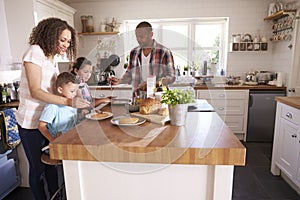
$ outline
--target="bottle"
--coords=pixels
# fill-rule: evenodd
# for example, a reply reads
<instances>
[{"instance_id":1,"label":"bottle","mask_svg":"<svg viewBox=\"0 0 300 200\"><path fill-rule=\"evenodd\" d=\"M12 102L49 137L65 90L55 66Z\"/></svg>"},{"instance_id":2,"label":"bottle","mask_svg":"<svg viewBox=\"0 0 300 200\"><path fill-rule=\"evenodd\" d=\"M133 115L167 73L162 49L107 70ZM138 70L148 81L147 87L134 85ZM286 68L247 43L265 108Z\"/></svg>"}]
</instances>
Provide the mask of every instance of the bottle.
<instances>
[{"instance_id":1,"label":"bottle","mask_svg":"<svg viewBox=\"0 0 300 200\"><path fill-rule=\"evenodd\" d=\"M7 102L7 94L5 88L1 85L0 84L0 89L2 98L1 99L1 103L6 104Z\"/></svg>"},{"instance_id":2,"label":"bottle","mask_svg":"<svg viewBox=\"0 0 300 200\"><path fill-rule=\"evenodd\" d=\"M203 70L203 75L207 75L207 61L204 61Z\"/></svg>"},{"instance_id":3,"label":"bottle","mask_svg":"<svg viewBox=\"0 0 300 200\"><path fill-rule=\"evenodd\" d=\"M6 103L10 103L11 101L11 96L9 92L8 93L9 88L8 90L8 86L5 82L4 84L4 88L6 95Z\"/></svg>"},{"instance_id":4,"label":"bottle","mask_svg":"<svg viewBox=\"0 0 300 200\"><path fill-rule=\"evenodd\" d=\"M225 75L225 73L224 69L221 69L220 75L223 76Z\"/></svg>"}]
</instances>

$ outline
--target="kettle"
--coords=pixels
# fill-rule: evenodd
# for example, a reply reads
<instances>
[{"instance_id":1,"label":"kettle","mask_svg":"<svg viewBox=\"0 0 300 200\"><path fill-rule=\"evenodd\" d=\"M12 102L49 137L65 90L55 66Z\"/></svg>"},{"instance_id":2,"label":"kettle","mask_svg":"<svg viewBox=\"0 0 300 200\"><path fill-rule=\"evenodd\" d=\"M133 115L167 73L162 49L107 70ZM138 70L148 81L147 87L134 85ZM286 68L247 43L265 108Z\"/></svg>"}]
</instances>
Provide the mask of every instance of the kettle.
<instances>
[{"instance_id":1,"label":"kettle","mask_svg":"<svg viewBox=\"0 0 300 200\"><path fill-rule=\"evenodd\" d=\"M254 73L250 73L246 75L246 82L257 82L257 78L255 74Z\"/></svg>"}]
</instances>

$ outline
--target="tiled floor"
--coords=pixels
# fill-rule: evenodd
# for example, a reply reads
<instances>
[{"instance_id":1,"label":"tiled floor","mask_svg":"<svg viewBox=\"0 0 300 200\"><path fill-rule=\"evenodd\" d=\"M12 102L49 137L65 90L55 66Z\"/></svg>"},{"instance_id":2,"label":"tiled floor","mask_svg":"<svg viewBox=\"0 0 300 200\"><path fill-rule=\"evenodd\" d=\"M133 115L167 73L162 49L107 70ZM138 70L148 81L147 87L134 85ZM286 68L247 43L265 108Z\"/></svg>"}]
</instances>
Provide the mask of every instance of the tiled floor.
<instances>
[{"instance_id":1,"label":"tiled floor","mask_svg":"<svg viewBox=\"0 0 300 200\"><path fill-rule=\"evenodd\" d=\"M244 143L247 149L246 166L244 167L235 167L233 196L232 200L299 200L300 196L279 176L273 176L270 171L271 160L272 144L270 143Z\"/></svg>"},{"instance_id":2,"label":"tiled floor","mask_svg":"<svg viewBox=\"0 0 300 200\"><path fill-rule=\"evenodd\" d=\"M284 181L283 181L281 177L273 176L270 172L271 157L272 145L271 143L245 143L247 150L246 167L235 167L234 184L233 195L232 200L299 200L300 196ZM3 200L32 200L33 198L30 189L26 188L18 188Z\"/></svg>"}]
</instances>

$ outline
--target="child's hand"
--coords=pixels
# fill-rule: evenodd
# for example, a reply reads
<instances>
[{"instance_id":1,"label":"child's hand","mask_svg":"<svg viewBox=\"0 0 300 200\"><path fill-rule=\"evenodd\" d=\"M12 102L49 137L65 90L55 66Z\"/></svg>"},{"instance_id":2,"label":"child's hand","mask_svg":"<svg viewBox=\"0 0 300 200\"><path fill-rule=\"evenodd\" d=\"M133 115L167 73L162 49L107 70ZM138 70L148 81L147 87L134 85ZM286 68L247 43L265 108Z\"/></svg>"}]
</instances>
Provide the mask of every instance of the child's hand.
<instances>
[{"instance_id":1,"label":"child's hand","mask_svg":"<svg viewBox=\"0 0 300 200\"><path fill-rule=\"evenodd\" d=\"M82 115L86 115L86 114L90 113L90 110L86 109L82 109L81 112Z\"/></svg>"}]
</instances>

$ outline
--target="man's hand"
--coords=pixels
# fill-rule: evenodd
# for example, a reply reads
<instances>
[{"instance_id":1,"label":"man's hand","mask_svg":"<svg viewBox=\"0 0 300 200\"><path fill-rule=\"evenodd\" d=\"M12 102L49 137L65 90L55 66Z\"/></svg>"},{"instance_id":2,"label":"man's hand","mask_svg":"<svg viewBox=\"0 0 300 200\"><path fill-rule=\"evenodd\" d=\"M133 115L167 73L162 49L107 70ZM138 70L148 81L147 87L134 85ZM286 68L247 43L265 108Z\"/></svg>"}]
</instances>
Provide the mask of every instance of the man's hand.
<instances>
[{"instance_id":1,"label":"man's hand","mask_svg":"<svg viewBox=\"0 0 300 200\"><path fill-rule=\"evenodd\" d=\"M145 82L141 82L143 83L139 84L138 89L142 91L146 91L147 89L147 83Z\"/></svg>"},{"instance_id":2,"label":"man's hand","mask_svg":"<svg viewBox=\"0 0 300 200\"><path fill-rule=\"evenodd\" d=\"M111 76L108 81L110 84L115 85L119 84L120 80L117 78L113 76Z\"/></svg>"}]
</instances>

